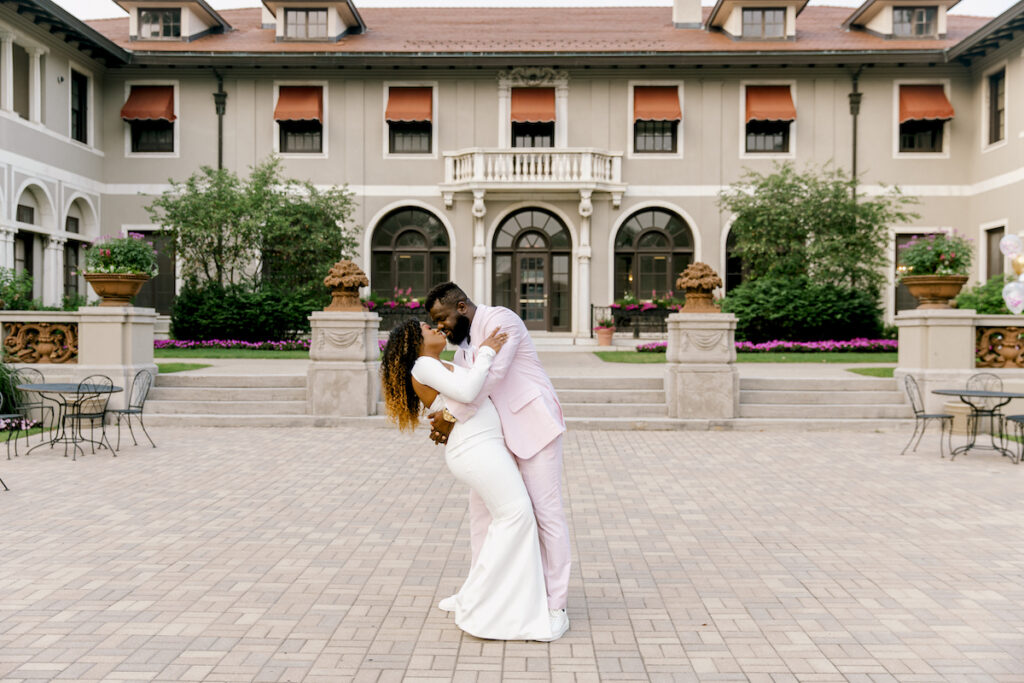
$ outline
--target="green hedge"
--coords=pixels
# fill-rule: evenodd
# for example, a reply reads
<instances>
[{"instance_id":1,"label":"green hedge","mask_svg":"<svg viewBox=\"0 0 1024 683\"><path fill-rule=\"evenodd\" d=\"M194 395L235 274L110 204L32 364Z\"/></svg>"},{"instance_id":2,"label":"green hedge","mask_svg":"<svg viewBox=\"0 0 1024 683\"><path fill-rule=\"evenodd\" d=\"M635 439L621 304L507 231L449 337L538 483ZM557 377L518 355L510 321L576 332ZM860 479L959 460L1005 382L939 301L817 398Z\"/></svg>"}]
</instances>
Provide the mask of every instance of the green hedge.
<instances>
[{"instance_id":1,"label":"green hedge","mask_svg":"<svg viewBox=\"0 0 1024 683\"><path fill-rule=\"evenodd\" d=\"M177 297L171 313L171 332L175 338L192 340L233 339L245 341L290 340L308 333L310 329L308 317L313 310L321 310L330 301L326 291L314 293L308 290L261 289L256 291L237 285L223 287L215 283L204 283L200 285L187 285Z\"/></svg>"},{"instance_id":2,"label":"green hedge","mask_svg":"<svg viewBox=\"0 0 1024 683\"><path fill-rule=\"evenodd\" d=\"M999 274L994 276L985 283L968 289L962 290L955 300L956 307L960 309L974 309L981 315L1011 314L1002 298L1002 289L1007 283L1017 279L1012 275Z\"/></svg>"}]
</instances>

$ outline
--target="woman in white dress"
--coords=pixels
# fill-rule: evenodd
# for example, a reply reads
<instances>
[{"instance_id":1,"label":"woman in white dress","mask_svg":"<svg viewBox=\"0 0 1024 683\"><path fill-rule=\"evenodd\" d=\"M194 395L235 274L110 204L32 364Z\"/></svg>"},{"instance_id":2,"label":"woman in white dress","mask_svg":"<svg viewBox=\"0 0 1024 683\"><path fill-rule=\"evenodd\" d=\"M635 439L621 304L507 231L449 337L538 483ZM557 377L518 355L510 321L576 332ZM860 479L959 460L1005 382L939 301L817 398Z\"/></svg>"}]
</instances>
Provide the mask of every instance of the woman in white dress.
<instances>
[{"instance_id":1,"label":"woman in white dress","mask_svg":"<svg viewBox=\"0 0 1024 683\"><path fill-rule=\"evenodd\" d=\"M480 494L492 517L483 546L454 601L455 623L464 631L481 639L553 641L536 524L532 504L513 457L505 445L499 417L489 398L484 398L472 419L457 422L450 433L445 452L446 463L454 476ZM497 352L508 336L497 330L481 343L472 369L465 369L440 360L447 341L445 335L414 319L397 326L390 335L381 360L381 374L387 415L402 429L415 429L425 405L432 411L444 410L445 398L464 403L475 402Z\"/></svg>"}]
</instances>

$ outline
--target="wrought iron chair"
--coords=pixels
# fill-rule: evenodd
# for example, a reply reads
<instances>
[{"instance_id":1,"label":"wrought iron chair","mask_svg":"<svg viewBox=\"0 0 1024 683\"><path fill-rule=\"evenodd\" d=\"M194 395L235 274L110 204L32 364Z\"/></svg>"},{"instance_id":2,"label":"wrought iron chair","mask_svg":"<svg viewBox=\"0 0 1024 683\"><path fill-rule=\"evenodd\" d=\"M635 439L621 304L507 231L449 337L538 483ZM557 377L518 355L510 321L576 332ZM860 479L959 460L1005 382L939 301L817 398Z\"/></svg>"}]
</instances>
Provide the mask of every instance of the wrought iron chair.
<instances>
[{"instance_id":1,"label":"wrought iron chair","mask_svg":"<svg viewBox=\"0 0 1024 683\"><path fill-rule=\"evenodd\" d=\"M1017 442L1015 456L1013 459L1013 464L1019 464L1024 456L1024 415L1010 415L1004 417L1004 423L1013 428L1014 434L1017 438Z\"/></svg>"},{"instance_id":2,"label":"wrought iron chair","mask_svg":"<svg viewBox=\"0 0 1024 683\"><path fill-rule=\"evenodd\" d=\"M1004 402L996 398L989 398L971 397L970 401L973 407L969 419L973 423L967 427L972 434L977 434L977 429L981 424L973 424L974 419L980 421L987 416L990 420L991 433L994 440L997 433L1002 443L1002 437L1005 417L1000 408L1000 404ZM993 373L982 372L970 376L966 383L966 388L970 390L993 391L1003 391L1003 384L1001 378Z\"/></svg>"},{"instance_id":3,"label":"wrought iron chair","mask_svg":"<svg viewBox=\"0 0 1024 683\"><path fill-rule=\"evenodd\" d=\"M116 458L116 453L105 434L105 418L113 384L111 379L104 375L90 375L79 382L79 389L73 401L69 403L64 416L65 428L69 421L71 425L71 439L75 445L75 453L77 453L77 443L85 440L81 424L88 419L90 426L90 436L94 438L95 422L99 421L101 429L100 441L90 438L91 452L95 453L95 444L105 445Z\"/></svg>"},{"instance_id":4,"label":"wrought iron chair","mask_svg":"<svg viewBox=\"0 0 1024 683\"><path fill-rule=\"evenodd\" d=\"M44 429L40 433L42 443L47 437L45 431L47 423L46 415L49 415L49 424L53 427L55 420L54 407L46 403L42 395L18 390L16 385L25 384L40 384L46 381L42 372L34 368L23 367L16 370L11 377L11 396L15 397L16 404L12 407L26 419L33 419L33 414L38 414L40 419L39 423ZM29 432L25 430L26 445L29 445Z\"/></svg>"},{"instance_id":5,"label":"wrought iron chair","mask_svg":"<svg viewBox=\"0 0 1024 683\"><path fill-rule=\"evenodd\" d=\"M940 454L944 459L942 436L946 436L949 449L952 453L952 435L953 415L945 413L924 413L924 404L918 384L912 375L907 375L904 381L905 387L915 418L914 432L901 452L902 456L913 442L913 451L916 451L929 420L938 420L940 424Z\"/></svg>"},{"instance_id":6,"label":"wrought iron chair","mask_svg":"<svg viewBox=\"0 0 1024 683\"><path fill-rule=\"evenodd\" d=\"M153 382L153 375L146 370L140 370L133 379L128 407L121 409L112 409L107 411L115 415L117 423L117 448L120 449L121 424L122 416L126 422L133 440L133 445L138 445L132 429L131 418L135 416L152 447L157 448L145 427L143 417L144 406Z\"/></svg>"},{"instance_id":7,"label":"wrought iron chair","mask_svg":"<svg viewBox=\"0 0 1024 683\"><path fill-rule=\"evenodd\" d=\"M27 431L30 427L26 425L34 421L26 419L20 412L8 413L4 413L2 409L3 405L4 397L0 392L0 428L3 431L14 432L8 437L6 446L7 454L7 459L11 460L11 442L14 441L15 457L18 457L17 446L18 431Z\"/></svg>"}]
</instances>

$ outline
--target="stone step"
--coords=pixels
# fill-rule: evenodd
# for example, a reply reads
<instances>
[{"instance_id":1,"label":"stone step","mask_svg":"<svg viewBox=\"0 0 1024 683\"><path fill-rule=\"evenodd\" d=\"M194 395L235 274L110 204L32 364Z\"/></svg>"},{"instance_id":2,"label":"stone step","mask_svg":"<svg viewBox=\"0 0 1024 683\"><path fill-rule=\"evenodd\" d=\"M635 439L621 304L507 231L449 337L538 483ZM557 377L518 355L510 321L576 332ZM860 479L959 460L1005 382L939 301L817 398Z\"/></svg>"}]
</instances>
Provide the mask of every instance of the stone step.
<instances>
[{"instance_id":1,"label":"stone step","mask_svg":"<svg viewBox=\"0 0 1024 683\"><path fill-rule=\"evenodd\" d=\"M569 390L598 390L602 389L617 390L664 390L664 382L662 377L627 377L605 376L573 376L567 377L559 376L550 378L556 390L560 392L564 389Z\"/></svg>"},{"instance_id":2,"label":"stone step","mask_svg":"<svg viewBox=\"0 0 1024 683\"><path fill-rule=\"evenodd\" d=\"M279 428L297 427L308 428L317 426L317 417L306 415L246 414L242 415L207 414L188 413L166 414L150 414L147 409L145 420L146 426L163 427L256 427ZM360 418L360 420L368 420L372 418ZM383 427L384 422L381 418L380 423Z\"/></svg>"},{"instance_id":3,"label":"stone step","mask_svg":"<svg viewBox=\"0 0 1024 683\"><path fill-rule=\"evenodd\" d=\"M147 402L145 407L146 415L167 414L179 414L234 415L260 414L265 415L302 415L306 413L307 406L305 401L207 401L185 400L153 400Z\"/></svg>"},{"instance_id":4,"label":"stone step","mask_svg":"<svg viewBox=\"0 0 1024 683\"><path fill-rule=\"evenodd\" d=\"M256 375L198 375L186 373L173 373L169 374L158 374L155 383L155 387L200 387L223 388L268 388L277 387L294 388L306 388L306 375L288 375L284 374Z\"/></svg>"},{"instance_id":5,"label":"stone step","mask_svg":"<svg viewBox=\"0 0 1024 683\"><path fill-rule=\"evenodd\" d=\"M764 419L752 418L741 418L728 421L727 429L738 431L797 431L878 432L906 432L908 438L913 431L914 419L892 418L788 418Z\"/></svg>"},{"instance_id":6,"label":"stone step","mask_svg":"<svg viewBox=\"0 0 1024 683\"><path fill-rule=\"evenodd\" d=\"M906 398L904 393L896 391L859 391L855 390L839 391L780 391L750 390L740 389L740 404L788 404L847 405L852 404L875 405L883 404L890 405L901 405L906 404Z\"/></svg>"},{"instance_id":7,"label":"stone step","mask_svg":"<svg viewBox=\"0 0 1024 683\"><path fill-rule=\"evenodd\" d=\"M815 419L902 419L911 418L913 414L910 405L831 405L801 404L745 404L741 403L739 407L739 418L785 419L792 418Z\"/></svg>"},{"instance_id":8,"label":"stone step","mask_svg":"<svg viewBox=\"0 0 1024 683\"><path fill-rule=\"evenodd\" d=\"M665 403L666 397L663 389L642 390L602 389L557 389L559 401L564 405L568 404L639 403Z\"/></svg>"},{"instance_id":9,"label":"stone step","mask_svg":"<svg viewBox=\"0 0 1024 683\"><path fill-rule=\"evenodd\" d=\"M652 418L667 417L668 412L667 403L568 403L562 402L563 415L567 418L572 417L589 418L593 417L606 418Z\"/></svg>"},{"instance_id":10,"label":"stone step","mask_svg":"<svg viewBox=\"0 0 1024 683\"><path fill-rule=\"evenodd\" d=\"M306 401L306 387L250 387L246 388L232 387L167 387L159 386L152 389L149 395L149 400L165 400L228 401Z\"/></svg>"},{"instance_id":11,"label":"stone step","mask_svg":"<svg viewBox=\"0 0 1024 683\"><path fill-rule=\"evenodd\" d=\"M759 378L749 377L740 379L740 390L787 391L900 391L895 379L887 378L858 377L851 374L851 378L781 378L773 377Z\"/></svg>"}]
</instances>

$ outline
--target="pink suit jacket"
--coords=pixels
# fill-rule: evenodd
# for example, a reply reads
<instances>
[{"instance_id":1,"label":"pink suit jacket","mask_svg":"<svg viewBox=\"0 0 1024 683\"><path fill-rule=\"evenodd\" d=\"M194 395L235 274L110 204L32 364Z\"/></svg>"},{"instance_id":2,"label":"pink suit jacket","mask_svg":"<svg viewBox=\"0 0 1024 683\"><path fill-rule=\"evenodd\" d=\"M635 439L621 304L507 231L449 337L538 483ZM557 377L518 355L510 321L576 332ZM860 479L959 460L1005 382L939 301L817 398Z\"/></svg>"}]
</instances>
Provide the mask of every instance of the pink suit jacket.
<instances>
[{"instance_id":1,"label":"pink suit jacket","mask_svg":"<svg viewBox=\"0 0 1024 683\"><path fill-rule=\"evenodd\" d=\"M506 444L512 453L522 459L530 459L566 430L560 404L552 384L540 361L530 336L521 318L508 308L479 305L476 310L470 332L470 341L479 344L497 327L510 336L497 355L482 389L473 403L469 404L447 401L448 408L457 420L465 421L474 415L481 400L489 396L499 414ZM454 363L464 367L471 367L476 348L464 342L455 352Z\"/></svg>"}]
</instances>

